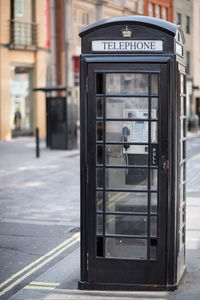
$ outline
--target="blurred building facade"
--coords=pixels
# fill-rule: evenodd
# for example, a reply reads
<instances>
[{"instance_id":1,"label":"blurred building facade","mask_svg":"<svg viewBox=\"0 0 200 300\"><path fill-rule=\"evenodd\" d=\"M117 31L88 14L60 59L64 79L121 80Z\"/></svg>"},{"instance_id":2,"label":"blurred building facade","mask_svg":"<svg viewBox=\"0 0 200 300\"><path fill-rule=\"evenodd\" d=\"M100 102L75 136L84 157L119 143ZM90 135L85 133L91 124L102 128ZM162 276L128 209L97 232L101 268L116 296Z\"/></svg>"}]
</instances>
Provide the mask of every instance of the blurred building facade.
<instances>
[{"instance_id":1,"label":"blurred building facade","mask_svg":"<svg viewBox=\"0 0 200 300\"><path fill-rule=\"evenodd\" d=\"M148 16L159 18L166 20L170 22L173 22L174 20L173 7L174 9L174 0L144 0L144 14Z\"/></svg>"},{"instance_id":2,"label":"blurred building facade","mask_svg":"<svg viewBox=\"0 0 200 300\"><path fill-rule=\"evenodd\" d=\"M91 24L103 19L123 15L140 14L144 14L144 9L143 0L109 0L105 1L101 0L50 0L51 20L51 53L49 53L47 70L49 70L47 78L48 85L66 85L67 89L72 93L74 98L78 99L79 87L79 56L81 52L81 47L79 33L84 26Z\"/></svg>"},{"instance_id":3,"label":"blurred building facade","mask_svg":"<svg viewBox=\"0 0 200 300\"><path fill-rule=\"evenodd\" d=\"M174 0L174 22L182 27L183 31L184 31L185 37L184 54L186 66L187 80L187 110L188 118L193 111L194 113L193 108L194 104L193 95L193 86L194 76L193 63L194 49L193 44L194 40L193 37L195 36L193 30L194 30L193 21L193 0ZM195 40L198 40L199 38L200 37L196 36Z\"/></svg>"},{"instance_id":4,"label":"blurred building facade","mask_svg":"<svg viewBox=\"0 0 200 300\"><path fill-rule=\"evenodd\" d=\"M50 45L48 35L49 17L48 0L1 0L0 3L0 140L9 140L12 136L24 134L33 134L35 126L40 128L41 137L45 135L45 128L46 124L45 117L46 112L45 107L44 95L40 93L32 93L33 87L45 86L46 82L46 53Z\"/></svg>"},{"instance_id":5,"label":"blurred building facade","mask_svg":"<svg viewBox=\"0 0 200 300\"><path fill-rule=\"evenodd\" d=\"M199 117L200 120L200 50L199 52L200 46L200 0L193 0L193 25L192 27L194 39L193 37L193 86L194 87L193 92L193 100L194 98L192 110L193 108L193 113L196 113Z\"/></svg>"},{"instance_id":6,"label":"blurred building facade","mask_svg":"<svg viewBox=\"0 0 200 300\"><path fill-rule=\"evenodd\" d=\"M199 39L192 36L199 37L200 0L83 0L0 0L0 139L7 140L17 134L32 134L36 126L40 128L41 137L46 135L46 109L45 96L42 92L32 93L32 88L51 86L66 86L72 101L78 102L79 96L79 57L81 50L79 32L85 26L103 19L122 15L143 14L173 22L181 25L186 35L185 54L188 76L188 99L189 113L199 110L200 116L200 71ZM16 132L16 114L19 110L21 117L20 124L21 130ZM193 101L193 86L195 86L194 95L195 101Z\"/></svg>"}]
</instances>

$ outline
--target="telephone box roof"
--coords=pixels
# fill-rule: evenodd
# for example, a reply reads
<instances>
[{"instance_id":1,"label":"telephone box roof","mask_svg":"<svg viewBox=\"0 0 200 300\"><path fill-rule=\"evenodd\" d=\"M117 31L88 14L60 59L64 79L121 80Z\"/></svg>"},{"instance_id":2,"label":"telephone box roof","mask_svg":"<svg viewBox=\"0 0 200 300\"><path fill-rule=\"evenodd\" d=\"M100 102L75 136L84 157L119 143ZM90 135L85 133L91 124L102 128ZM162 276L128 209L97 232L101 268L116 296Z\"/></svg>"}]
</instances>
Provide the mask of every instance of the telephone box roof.
<instances>
[{"instance_id":1,"label":"telephone box roof","mask_svg":"<svg viewBox=\"0 0 200 300\"><path fill-rule=\"evenodd\" d=\"M182 39L184 43L184 35L182 30L180 26L161 19L145 16L136 15L132 15L130 16L122 16L111 18L105 19L93 24L86 26L81 30L79 34L80 36L81 37L92 31L93 31L102 27L105 27L116 24L125 24L129 23L145 25L150 27L154 27L164 31L166 31L175 36L176 36L178 30L179 31L181 32Z\"/></svg>"}]
</instances>

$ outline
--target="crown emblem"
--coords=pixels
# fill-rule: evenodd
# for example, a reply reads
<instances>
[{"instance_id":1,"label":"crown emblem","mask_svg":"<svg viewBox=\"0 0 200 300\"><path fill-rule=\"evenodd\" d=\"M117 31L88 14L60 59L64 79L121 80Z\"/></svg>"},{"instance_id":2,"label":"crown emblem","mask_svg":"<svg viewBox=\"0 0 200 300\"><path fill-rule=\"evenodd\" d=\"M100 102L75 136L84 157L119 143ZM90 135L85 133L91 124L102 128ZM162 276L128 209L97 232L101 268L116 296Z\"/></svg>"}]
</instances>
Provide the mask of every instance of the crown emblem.
<instances>
[{"instance_id":1,"label":"crown emblem","mask_svg":"<svg viewBox=\"0 0 200 300\"><path fill-rule=\"evenodd\" d=\"M122 29L122 34L124 38L128 38L132 36L132 30L129 29L127 25L126 27Z\"/></svg>"}]
</instances>

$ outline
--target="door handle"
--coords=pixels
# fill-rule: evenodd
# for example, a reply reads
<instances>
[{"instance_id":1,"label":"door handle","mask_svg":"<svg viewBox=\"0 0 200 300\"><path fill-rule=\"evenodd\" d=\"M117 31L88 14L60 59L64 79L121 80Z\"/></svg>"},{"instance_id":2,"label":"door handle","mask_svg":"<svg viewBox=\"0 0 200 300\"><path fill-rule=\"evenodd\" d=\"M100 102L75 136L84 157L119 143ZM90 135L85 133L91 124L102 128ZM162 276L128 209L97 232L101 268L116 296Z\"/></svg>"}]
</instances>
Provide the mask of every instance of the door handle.
<instances>
[{"instance_id":1,"label":"door handle","mask_svg":"<svg viewBox=\"0 0 200 300\"><path fill-rule=\"evenodd\" d=\"M162 160L161 168L163 173L166 174L169 168L169 160L167 158L163 157Z\"/></svg>"}]
</instances>

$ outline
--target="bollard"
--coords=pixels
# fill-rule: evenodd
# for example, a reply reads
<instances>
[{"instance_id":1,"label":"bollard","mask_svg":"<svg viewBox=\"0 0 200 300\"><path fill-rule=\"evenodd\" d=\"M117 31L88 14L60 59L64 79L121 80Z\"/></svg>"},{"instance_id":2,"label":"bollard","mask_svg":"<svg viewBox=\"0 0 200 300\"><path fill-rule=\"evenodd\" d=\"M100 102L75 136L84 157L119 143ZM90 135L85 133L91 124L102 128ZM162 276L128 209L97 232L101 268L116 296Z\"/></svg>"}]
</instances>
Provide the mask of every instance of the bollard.
<instances>
[{"instance_id":1,"label":"bollard","mask_svg":"<svg viewBox=\"0 0 200 300\"><path fill-rule=\"evenodd\" d=\"M39 129L37 126L36 131L36 157L39 158L40 156L39 140Z\"/></svg>"}]
</instances>

